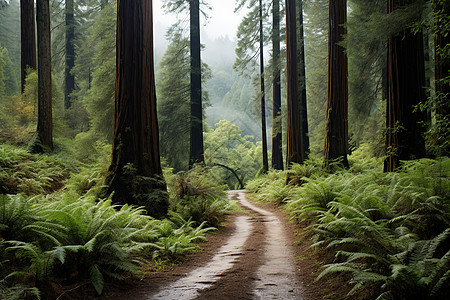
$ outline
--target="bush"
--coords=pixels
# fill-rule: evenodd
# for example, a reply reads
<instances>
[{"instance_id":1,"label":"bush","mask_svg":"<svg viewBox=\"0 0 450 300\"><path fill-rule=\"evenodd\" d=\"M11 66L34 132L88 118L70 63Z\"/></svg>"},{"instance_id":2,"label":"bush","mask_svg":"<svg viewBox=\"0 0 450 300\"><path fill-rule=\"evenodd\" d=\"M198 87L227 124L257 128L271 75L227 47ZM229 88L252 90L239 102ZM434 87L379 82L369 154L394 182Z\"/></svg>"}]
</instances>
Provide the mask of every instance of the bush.
<instances>
[{"instance_id":1,"label":"bush","mask_svg":"<svg viewBox=\"0 0 450 300\"><path fill-rule=\"evenodd\" d=\"M205 222L210 226L219 226L224 219L225 215L234 207L232 202L229 201L225 193L225 186L217 184L212 178L210 172L205 168L201 166L197 166L187 172L180 172L167 181L170 195L170 209L186 219L190 218L198 224Z\"/></svg>"}]
</instances>

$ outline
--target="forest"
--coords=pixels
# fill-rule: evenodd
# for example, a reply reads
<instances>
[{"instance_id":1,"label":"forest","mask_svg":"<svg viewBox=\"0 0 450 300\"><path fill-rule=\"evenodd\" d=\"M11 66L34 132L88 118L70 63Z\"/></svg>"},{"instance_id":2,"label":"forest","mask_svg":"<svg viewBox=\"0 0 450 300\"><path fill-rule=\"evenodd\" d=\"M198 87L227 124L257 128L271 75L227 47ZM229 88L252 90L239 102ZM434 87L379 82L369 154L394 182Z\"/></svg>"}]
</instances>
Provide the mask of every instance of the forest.
<instances>
[{"instance_id":1,"label":"forest","mask_svg":"<svg viewBox=\"0 0 450 300\"><path fill-rule=\"evenodd\" d=\"M450 0L228 0L236 15L242 16L235 36L202 36L212 15L213 0L0 0L0 299L102 299L117 282L129 282L185 262L189 254L201 251L210 234L219 234L229 223L230 215L243 212L239 204L225 193L230 190L246 190L252 202L278 207L295 226L298 245L307 245L315 259L315 281L325 283L337 278L348 287L341 292L317 291L325 299L450 299ZM158 22L169 16L177 20L162 33ZM162 3L163 15L154 14L155 3Z\"/></svg>"}]
</instances>

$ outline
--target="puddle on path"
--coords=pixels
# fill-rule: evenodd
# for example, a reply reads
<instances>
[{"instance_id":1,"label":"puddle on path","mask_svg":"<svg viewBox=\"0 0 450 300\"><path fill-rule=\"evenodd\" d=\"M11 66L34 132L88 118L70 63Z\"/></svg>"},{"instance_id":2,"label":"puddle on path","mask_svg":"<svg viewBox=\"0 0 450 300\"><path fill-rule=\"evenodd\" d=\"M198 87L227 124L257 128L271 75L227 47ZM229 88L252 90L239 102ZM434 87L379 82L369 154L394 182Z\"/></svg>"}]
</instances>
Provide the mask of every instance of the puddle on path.
<instances>
[{"instance_id":1,"label":"puddle on path","mask_svg":"<svg viewBox=\"0 0 450 300\"><path fill-rule=\"evenodd\" d=\"M251 218L247 216L237 216L235 222L236 229L225 245L220 248L218 252L209 263L202 267L196 269L191 272L185 277L167 286L163 290L148 299L178 299L188 300L196 298L201 290L208 288L221 278L220 275L232 268L235 262L243 252L243 247L252 230Z\"/></svg>"}]
</instances>

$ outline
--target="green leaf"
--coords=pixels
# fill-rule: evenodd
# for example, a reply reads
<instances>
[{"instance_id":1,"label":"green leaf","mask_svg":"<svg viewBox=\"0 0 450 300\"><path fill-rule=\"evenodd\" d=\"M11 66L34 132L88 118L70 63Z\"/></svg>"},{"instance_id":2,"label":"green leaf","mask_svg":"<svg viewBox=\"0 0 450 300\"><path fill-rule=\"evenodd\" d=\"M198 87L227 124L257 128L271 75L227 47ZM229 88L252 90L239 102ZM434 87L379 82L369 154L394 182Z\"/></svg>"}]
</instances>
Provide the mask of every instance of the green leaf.
<instances>
[{"instance_id":1,"label":"green leaf","mask_svg":"<svg viewBox=\"0 0 450 300\"><path fill-rule=\"evenodd\" d=\"M104 284L104 279L99 267L97 264L95 264L90 267L90 276L91 282L93 285L98 294L101 295L103 290Z\"/></svg>"}]
</instances>

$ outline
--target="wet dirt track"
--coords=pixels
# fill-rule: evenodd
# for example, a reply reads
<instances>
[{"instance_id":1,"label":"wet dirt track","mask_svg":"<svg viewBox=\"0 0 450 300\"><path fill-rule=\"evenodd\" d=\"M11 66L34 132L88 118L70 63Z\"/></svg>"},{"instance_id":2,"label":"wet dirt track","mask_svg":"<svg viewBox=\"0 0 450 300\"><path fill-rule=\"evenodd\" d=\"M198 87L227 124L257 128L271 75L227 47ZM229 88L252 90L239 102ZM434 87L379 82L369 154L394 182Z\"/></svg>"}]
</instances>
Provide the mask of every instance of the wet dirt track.
<instances>
[{"instance_id":1,"label":"wet dirt track","mask_svg":"<svg viewBox=\"0 0 450 300\"><path fill-rule=\"evenodd\" d=\"M237 216L234 220L234 231L209 261L205 261L203 265L194 269L184 276L163 287L158 291L139 299L181 299L185 300L196 299L303 299L301 283L297 277L295 259L289 240L286 238L283 223L276 215L251 203L246 199L244 191L229 191L229 198L238 200L240 205L247 213Z\"/></svg>"}]
</instances>

